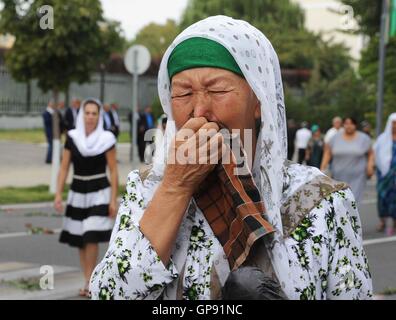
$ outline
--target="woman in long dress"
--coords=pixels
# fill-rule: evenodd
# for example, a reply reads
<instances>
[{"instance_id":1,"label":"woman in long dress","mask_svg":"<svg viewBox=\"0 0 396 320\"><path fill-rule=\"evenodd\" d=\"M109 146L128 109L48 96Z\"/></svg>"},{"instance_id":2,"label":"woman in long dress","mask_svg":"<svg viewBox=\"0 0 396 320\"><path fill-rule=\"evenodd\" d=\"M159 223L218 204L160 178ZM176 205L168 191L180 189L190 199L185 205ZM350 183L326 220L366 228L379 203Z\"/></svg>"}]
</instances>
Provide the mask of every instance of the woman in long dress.
<instances>
[{"instance_id":1,"label":"woman in long dress","mask_svg":"<svg viewBox=\"0 0 396 320\"><path fill-rule=\"evenodd\" d=\"M377 204L378 208L378 212L380 219L380 223L378 227L378 231L384 231L386 227L386 221L388 217L392 219L393 223L387 231L387 235L392 235L395 233L396 225L396 113L394 113L389 116L385 130L379 137L374 147L376 167L377 167L377 185L378 199Z\"/></svg>"},{"instance_id":2,"label":"woman in long dress","mask_svg":"<svg viewBox=\"0 0 396 320\"><path fill-rule=\"evenodd\" d=\"M374 155L371 144L371 140L369 136L357 130L357 123L355 119L348 117L344 119L344 130L336 134L325 146L325 150L321 166L322 171L327 170L330 160L332 160L331 165L331 171L332 177L336 180L346 182L351 188L357 202L360 203L363 197L367 181L374 173Z\"/></svg>"},{"instance_id":3,"label":"woman in long dress","mask_svg":"<svg viewBox=\"0 0 396 320\"><path fill-rule=\"evenodd\" d=\"M76 124L76 129L69 131L67 137L57 184L57 190L54 204L57 211L62 212L62 194L71 162L74 166L73 179L68 195L63 227L59 241L79 249L80 262L85 278L85 285L80 291L80 296L89 296L88 283L98 258L98 243L109 241L117 209L117 200L118 180L116 154L116 140L113 134L103 129L103 114L101 102L94 99L88 99L82 103ZM106 171L107 166L110 172L110 183L107 177Z\"/></svg>"}]
</instances>

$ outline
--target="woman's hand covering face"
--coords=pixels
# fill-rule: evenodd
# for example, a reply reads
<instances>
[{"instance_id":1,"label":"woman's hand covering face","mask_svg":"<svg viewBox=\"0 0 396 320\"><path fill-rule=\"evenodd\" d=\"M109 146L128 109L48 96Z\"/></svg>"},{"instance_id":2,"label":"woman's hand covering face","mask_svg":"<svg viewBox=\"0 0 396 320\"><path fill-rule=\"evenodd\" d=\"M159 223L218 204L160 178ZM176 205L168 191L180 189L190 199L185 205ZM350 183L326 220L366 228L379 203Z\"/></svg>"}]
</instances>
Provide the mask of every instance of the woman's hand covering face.
<instances>
[{"instance_id":1,"label":"woman's hand covering face","mask_svg":"<svg viewBox=\"0 0 396 320\"><path fill-rule=\"evenodd\" d=\"M169 151L167 165L164 175L163 184L169 188L192 195L197 187L215 167L225 152L226 148L223 137L219 131L219 126L214 122L209 122L203 117L189 119L177 133L171 144Z\"/></svg>"}]
</instances>

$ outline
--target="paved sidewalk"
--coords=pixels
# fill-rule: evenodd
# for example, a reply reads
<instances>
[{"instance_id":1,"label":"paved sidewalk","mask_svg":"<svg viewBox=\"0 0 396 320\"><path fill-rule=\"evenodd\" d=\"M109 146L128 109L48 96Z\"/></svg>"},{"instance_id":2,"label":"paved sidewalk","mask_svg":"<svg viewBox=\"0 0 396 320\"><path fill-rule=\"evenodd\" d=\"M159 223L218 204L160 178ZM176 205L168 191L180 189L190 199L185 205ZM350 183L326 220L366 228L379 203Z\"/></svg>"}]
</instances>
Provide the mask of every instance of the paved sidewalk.
<instances>
[{"instance_id":1,"label":"paved sidewalk","mask_svg":"<svg viewBox=\"0 0 396 320\"><path fill-rule=\"evenodd\" d=\"M84 277L78 268L63 266L51 266L53 272L53 288L40 287L40 278L47 276L48 270L42 269L42 266L36 264L16 262L11 261L9 262L0 263L0 300L52 300L75 299L85 299L78 296L78 292L84 282Z\"/></svg>"},{"instance_id":2,"label":"paved sidewalk","mask_svg":"<svg viewBox=\"0 0 396 320\"><path fill-rule=\"evenodd\" d=\"M17 187L24 187L35 186L44 184L49 185L51 177L51 165L45 164L44 161L46 150L46 144L36 144L5 141L0 141L0 187L6 187L10 186ZM127 179L128 173L133 170L142 166L137 160L132 164L129 160L130 149L129 144L117 144L117 153L119 176L119 180L120 184L125 184ZM71 181L72 170L70 170L67 182Z\"/></svg>"}]
</instances>

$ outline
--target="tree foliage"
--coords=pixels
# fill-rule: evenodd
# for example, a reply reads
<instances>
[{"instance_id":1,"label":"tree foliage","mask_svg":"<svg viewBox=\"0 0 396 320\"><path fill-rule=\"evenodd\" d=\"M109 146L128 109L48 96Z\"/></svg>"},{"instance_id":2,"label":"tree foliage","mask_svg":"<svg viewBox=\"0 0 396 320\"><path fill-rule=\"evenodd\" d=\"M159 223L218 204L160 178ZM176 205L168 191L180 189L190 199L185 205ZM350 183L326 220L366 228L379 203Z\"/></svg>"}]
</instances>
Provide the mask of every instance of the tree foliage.
<instances>
[{"instance_id":1,"label":"tree foliage","mask_svg":"<svg viewBox=\"0 0 396 320\"><path fill-rule=\"evenodd\" d=\"M131 45L136 44L140 44L146 46L149 50L153 58L156 59L160 58L174 39L179 33L178 27L175 21L168 19L165 24L150 23L141 29L137 34Z\"/></svg>"},{"instance_id":2,"label":"tree foliage","mask_svg":"<svg viewBox=\"0 0 396 320\"><path fill-rule=\"evenodd\" d=\"M338 0L341 2L352 7L355 20L356 20L359 26L359 32L371 36L378 35L380 30L380 20L382 4L382 0Z\"/></svg>"},{"instance_id":3,"label":"tree foliage","mask_svg":"<svg viewBox=\"0 0 396 320\"><path fill-rule=\"evenodd\" d=\"M370 103L373 107L373 114L376 101L378 72L380 20L382 8L382 0L341 0L344 4L351 5L354 10L354 15L359 25L359 32L369 37L369 41L367 46L362 52L362 57L359 66L359 72L363 79L367 84L367 89L365 93ZM384 114L386 118L395 109L396 89L396 37L391 37L386 47L385 73L384 90Z\"/></svg>"},{"instance_id":4,"label":"tree foliage","mask_svg":"<svg viewBox=\"0 0 396 320\"><path fill-rule=\"evenodd\" d=\"M99 0L2 0L4 7L1 13L0 32L12 34L16 39L14 46L6 55L6 64L13 77L20 81L26 81L37 78L39 87L46 92L51 90L57 92L66 90L71 82L83 83L89 81L91 73L97 69L99 64L107 60L113 47L118 49L122 44L122 40L119 34L119 25L114 22L106 22L103 17L102 9ZM54 20L54 29L44 29L40 22L45 15L38 10L45 5L49 5L53 8Z\"/></svg>"}]
</instances>

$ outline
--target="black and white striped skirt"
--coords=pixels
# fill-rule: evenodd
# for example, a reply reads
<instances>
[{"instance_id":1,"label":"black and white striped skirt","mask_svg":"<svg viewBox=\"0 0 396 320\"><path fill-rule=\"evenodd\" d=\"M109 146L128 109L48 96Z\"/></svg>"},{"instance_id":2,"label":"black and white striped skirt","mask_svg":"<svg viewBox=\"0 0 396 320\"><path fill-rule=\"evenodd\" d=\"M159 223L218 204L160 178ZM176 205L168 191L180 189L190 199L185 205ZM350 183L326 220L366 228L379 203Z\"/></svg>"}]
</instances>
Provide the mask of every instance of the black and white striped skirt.
<instances>
[{"instance_id":1,"label":"black and white striped skirt","mask_svg":"<svg viewBox=\"0 0 396 320\"><path fill-rule=\"evenodd\" d=\"M82 248L88 243L109 242L114 222L109 216L109 207L111 192L110 184L105 174L92 176L74 176L70 190L68 194L67 205L65 215L63 222L63 226L59 241L62 243L66 243L74 247Z\"/></svg>"}]
</instances>

